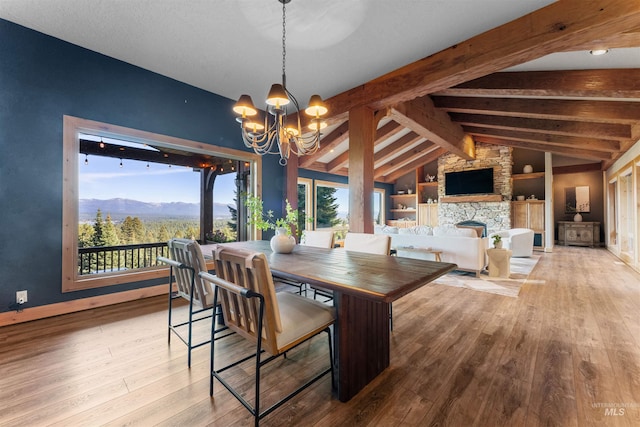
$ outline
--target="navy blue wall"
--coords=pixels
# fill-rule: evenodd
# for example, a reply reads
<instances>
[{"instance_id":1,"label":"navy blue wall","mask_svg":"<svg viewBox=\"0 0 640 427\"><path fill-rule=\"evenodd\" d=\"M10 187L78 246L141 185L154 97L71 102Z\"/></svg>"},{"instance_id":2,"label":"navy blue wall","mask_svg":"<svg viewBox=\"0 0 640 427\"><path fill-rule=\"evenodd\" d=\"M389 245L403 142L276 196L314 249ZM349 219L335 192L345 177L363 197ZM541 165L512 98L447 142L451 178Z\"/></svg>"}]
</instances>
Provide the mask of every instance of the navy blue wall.
<instances>
[{"instance_id":1,"label":"navy blue wall","mask_svg":"<svg viewBox=\"0 0 640 427\"><path fill-rule=\"evenodd\" d=\"M15 290L29 290L29 306L37 306L145 286L153 283L117 286L101 289L61 293L62 225L62 146L63 114L221 146L241 149L243 145L231 109L233 101L125 63L42 34L0 19L0 203L0 312L8 310L8 304L15 301ZM263 161L264 188L263 197L268 207L279 213L283 191L284 169L278 165L276 156L267 156Z\"/></svg>"}]
</instances>

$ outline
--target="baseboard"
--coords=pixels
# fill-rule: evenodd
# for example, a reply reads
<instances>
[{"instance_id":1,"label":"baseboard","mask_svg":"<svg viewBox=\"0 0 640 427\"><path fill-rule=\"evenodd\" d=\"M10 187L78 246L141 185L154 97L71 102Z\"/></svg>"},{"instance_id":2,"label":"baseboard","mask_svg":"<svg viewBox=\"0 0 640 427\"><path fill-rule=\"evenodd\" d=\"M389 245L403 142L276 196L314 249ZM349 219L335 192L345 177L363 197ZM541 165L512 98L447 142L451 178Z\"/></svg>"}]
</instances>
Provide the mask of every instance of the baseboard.
<instances>
[{"instance_id":1,"label":"baseboard","mask_svg":"<svg viewBox=\"0 0 640 427\"><path fill-rule=\"evenodd\" d=\"M165 284L93 297L79 299L52 304L34 307L28 307L19 312L13 311L0 313L0 327L70 313L140 299L167 294L167 285Z\"/></svg>"}]
</instances>

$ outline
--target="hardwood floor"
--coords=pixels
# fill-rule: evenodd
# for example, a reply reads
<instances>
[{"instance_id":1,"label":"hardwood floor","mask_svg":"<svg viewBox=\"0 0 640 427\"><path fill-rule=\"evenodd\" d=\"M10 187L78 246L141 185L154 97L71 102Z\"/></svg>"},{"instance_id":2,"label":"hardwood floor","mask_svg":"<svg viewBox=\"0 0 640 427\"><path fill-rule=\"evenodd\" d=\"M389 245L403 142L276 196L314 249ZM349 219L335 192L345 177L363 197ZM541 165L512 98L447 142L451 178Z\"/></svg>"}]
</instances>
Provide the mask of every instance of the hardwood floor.
<instances>
[{"instance_id":1,"label":"hardwood floor","mask_svg":"<svg viewBox=\"0 0 640 427\"><path fill-rule=\"evenodd\" d=\"M544 254L517 299L440 285L429 285L394 303L394 330L392 334L391 366L347 404L332 398L328 376L263 420L264 426L314 425L509 426L640 426L640 276L605 250L573 247L556 247L553 254ZM191 370L187 368L185 346L175 338L167 345L165 298L155 298L0 328L0 426L181 425L250 425L249 413L217 382L213 400L208 397L209 347L194 350ZM326 363L326 338L322 336L277 362L266 373L264 392L268 399ZM229 359L244 349L244 344L236 336L221 340L222 358ZM251 369L243 366L231 379L250 394ZM197 331L200 336L208 334L206 325Z\"/></svg>"}]
</instances>

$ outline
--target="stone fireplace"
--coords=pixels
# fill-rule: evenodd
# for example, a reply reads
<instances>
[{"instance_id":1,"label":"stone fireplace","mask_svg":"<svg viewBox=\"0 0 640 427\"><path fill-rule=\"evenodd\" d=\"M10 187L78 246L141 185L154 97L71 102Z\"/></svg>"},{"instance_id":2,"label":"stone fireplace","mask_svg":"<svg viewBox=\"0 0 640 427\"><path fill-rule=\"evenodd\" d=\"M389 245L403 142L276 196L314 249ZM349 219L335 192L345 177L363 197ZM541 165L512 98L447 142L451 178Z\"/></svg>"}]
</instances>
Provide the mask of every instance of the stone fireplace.
<instances>
[{"instance_id":1,"label":"stone fireplace","mask_svg":"<svg viewBox=\"0 0 640 427\"><path fill-rule=\"evenodd\" d=\"M486 224L488 233L511 228L511 202L513 192L511 179L512 171L512 147L476 143L476 160L468 161L452 154L441 156L438 160L438 170L439 224L444 225L454 225L459 222L472 220ZM494 168L494 194L485 196L445 196L445 173L482 168Z\"/></svg>"}]
</instances>

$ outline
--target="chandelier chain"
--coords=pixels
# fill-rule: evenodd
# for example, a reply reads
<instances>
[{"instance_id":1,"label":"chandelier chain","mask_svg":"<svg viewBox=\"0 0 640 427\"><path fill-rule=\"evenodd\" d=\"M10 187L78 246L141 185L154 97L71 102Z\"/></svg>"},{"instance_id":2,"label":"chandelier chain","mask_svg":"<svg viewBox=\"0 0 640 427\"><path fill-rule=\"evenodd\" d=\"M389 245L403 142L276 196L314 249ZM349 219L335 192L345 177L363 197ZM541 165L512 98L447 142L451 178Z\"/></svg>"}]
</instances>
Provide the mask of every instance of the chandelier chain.
<instances>
[{"instance_id":1,"label":"chandelier chain","mask_svg":"<svg viewBox=\"0 0 640 427\"><path fill-rule=\"evenodd\" d=\"M286 70L285 72L286 66L286 3L282 1L282 23L283 21L282 30L282 84L286 89Z\"/></svg>"},{"instance_id":2,"label":"chandelier chain","mask_svg":"<svg viewBox=\"0 0 640 427\"><path fill-rule=\"evenodd\" d=\"M242 95L232 109L240 116L235 119L240 123L242 131L242 137L245 147L253 149L258 155L273 154L280 154L279 164L285 166L291 152L298 156L311 155L317 152L320 146L321 129L327 126L319 117L327 113L327 109L319 95L313 95L310 100L308 109L304 110L307 115L311 116L309 127L314 133L304 135L301 124L300 107L296 98L287 88L286 83L286 5L292 0L279 0L282 4L282 84L273 84L267 97L264 124L250 117L259 115L249 95ZM287 108L294 113L291 123L287 123Z\"/></svg>"}]
</instances>

